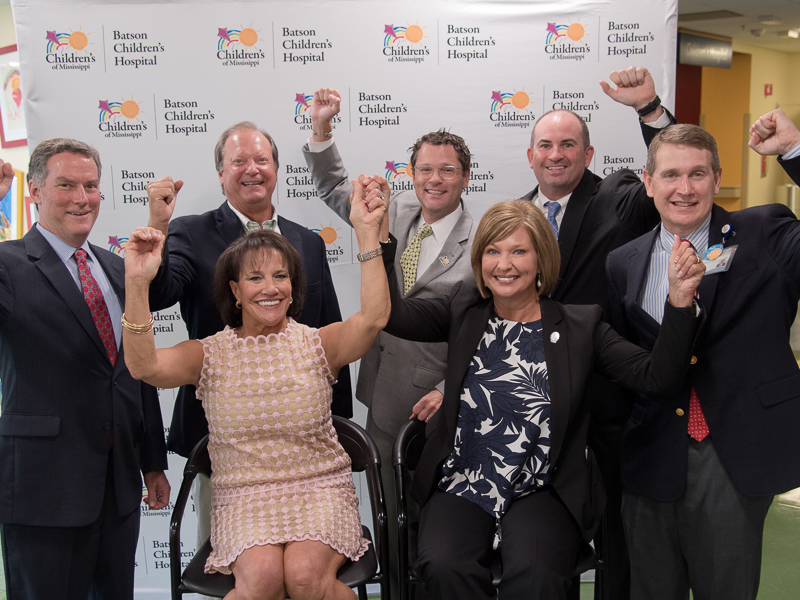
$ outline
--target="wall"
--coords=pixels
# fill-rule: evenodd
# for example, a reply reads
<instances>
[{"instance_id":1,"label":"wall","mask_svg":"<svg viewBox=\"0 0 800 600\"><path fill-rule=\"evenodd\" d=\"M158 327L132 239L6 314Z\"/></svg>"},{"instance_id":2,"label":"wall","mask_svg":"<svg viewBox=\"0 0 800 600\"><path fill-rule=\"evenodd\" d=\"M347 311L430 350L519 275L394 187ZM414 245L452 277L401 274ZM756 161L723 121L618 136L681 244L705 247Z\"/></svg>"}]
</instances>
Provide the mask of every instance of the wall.
<instances>
[{"instance_id":1,"label":"wall","mask_svg":"<svg viewBox=\"0 0 800 600\"><path fill-rule=\"evenodd\" d=\"M800 54L791 54L758 48L734 42L733 51L751 55L750 108L751 121L777 107L781 107L795 123L800 123L800 84L796 80L797 69L800 65ZM767 157L766 177L761 177L761 157L750 150L747 154L748 169L747 205L752 206L769 203L776 201L776 189L778 185L792 183L778 164L775 157ZM764 84L773 84L773 94L767 98L764 94Z\"/></svg>"},{"instance_id":2,"label":"wall","mask_svg":"<svg viewBox=\"0 0 800 600\"><path fill-rule=\"evenodd\" d=\"M0 6L0 47L5 47L11 45L16 44L16 36L12 14L11 6ZM27 168L29 157L29 153L27 145L13 148L0 148L0 157L4 162L9 162L17 169L27 173Z\"/></svg>"}]
</instances>

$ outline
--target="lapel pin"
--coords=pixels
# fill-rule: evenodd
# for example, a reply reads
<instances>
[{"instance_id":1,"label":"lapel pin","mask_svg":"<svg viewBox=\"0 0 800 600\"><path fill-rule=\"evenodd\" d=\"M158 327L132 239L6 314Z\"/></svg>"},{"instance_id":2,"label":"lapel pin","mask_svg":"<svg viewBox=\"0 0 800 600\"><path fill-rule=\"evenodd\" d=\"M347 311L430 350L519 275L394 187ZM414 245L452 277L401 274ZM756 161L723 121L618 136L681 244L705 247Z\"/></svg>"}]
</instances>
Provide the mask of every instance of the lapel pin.
<instances>
[{"instance_id":1,"label":"lapel pin","mask_svg":"<svg viewBox=\"0 0 800 600\"><path fill-rule=\"evenodd\" d=\"M557 343L560 338L560 334L557 332L552 332L550 336L550 342L554 344Z\"/></svg>"},{"instance_id":2,"label":"lapel pin","mask_svg":"<svg viewBox=\"0 0 800 600\"><path fill-rule=\"evenodd\" d=\"M439 260L440 262L443 266L447 266L450 262L450 259L446 256L439 256Z\"/></svg>"}]
</instances>

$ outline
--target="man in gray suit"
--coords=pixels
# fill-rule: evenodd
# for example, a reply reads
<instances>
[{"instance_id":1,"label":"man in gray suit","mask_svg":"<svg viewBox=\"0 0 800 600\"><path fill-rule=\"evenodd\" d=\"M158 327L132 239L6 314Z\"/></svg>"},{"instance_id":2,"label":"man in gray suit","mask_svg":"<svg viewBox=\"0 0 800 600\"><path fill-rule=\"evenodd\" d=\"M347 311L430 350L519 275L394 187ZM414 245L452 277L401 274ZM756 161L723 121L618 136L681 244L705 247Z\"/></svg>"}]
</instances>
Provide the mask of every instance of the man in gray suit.
<instances>
[{"instance_id":1,"label":"man in gray suit","mask_svg":"<svg viewBox=\"0 0 800 600\"><path fill-rule=\"evenodd\" d=\"M475 286L470 261L470 251L476 227L460 196L469 183L470 152L463 138L442 130L423 135L411 149L414 190L400 193L389 204L389 226L398 243L396 271L399 285L407 297L427 297L446 294L454 283L463 281ZM356 392L357 399L368 407L367 430L375 440L380 452L390 523L396 520L391 453L397 432L411 417L427 421L442 403L447 346L443 343L435 344L409 342L381 332L369 352L362 358ZM325 88L316 91L310 112L314 134L302 149L320 198L345 221L349 222L351 184L332 137L332 120L341 107L338 91ZM394 528L390 526L390 549L392 564L396 564L396 542ZM369 184L380 185L388 201L389 189L386 180L376 175ZM396 568L391 570L393 597L396 589Z\"/></svg>"}]
</instances>

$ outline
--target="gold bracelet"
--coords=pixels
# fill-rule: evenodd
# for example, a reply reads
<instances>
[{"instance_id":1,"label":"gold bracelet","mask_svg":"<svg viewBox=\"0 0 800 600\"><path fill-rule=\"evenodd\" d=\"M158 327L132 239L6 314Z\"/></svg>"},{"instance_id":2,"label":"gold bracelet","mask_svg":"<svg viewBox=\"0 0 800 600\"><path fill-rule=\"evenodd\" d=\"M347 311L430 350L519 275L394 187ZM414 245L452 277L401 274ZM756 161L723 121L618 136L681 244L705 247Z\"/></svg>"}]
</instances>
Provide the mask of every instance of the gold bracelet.
<instances>
[{"instance_id":1,"label":"gold bracelet","mask_svg":"<svg viewBox=\"0 0 800 600\"><path fill-rule=\"evenodd\" d=\"M154 321L154 316L151 314L149 321L145 324L141 325L133 324L126 320L124 312L121 318L121 323L124 328L134 333L139 334L143 334L149 332L153 329Z\"/></svg>"}]
</instances>

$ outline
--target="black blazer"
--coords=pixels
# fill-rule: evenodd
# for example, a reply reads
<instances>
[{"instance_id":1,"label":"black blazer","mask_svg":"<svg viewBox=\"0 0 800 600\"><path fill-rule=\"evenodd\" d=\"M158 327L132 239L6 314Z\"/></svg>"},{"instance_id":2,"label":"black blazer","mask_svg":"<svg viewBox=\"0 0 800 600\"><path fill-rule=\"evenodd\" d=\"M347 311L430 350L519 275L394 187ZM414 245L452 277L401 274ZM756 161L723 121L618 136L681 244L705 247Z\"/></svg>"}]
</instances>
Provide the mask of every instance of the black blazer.
<instances>
[{"instance_id":1,"label":"black blazer","mask_svg":"<svg viewBox=\"0 0 800 600\"><path fill-rule=\"evenodd\" d=\"M623 445L623 485L627 491L664 501L676 500L684 492L687 464L687 419L691 385L696 388L717 454L738 490L752 496L778 494L800 486L800 372L789 342L789 332L800 298L800 223L785 206L769 205L732 212L713 206L708 245L721 243L721 226L730 223L736 235L729 244L739 245L728 272L705 276L697 293L707 309L707 319L700 331L694 351L695 360L678 393L664 398L638 395L627 425ZM651 250L659 231L654 231L610 254L607 267L611 291L613 324L622 335L645 348L652 347L660 327L637 303L645 281ZM794 159L788 170L800 175L800 159Z\"/></svg>"},{"instance_id":2,"label":"black blazer","mask_svg":"<svg viewBox=\"0 0 800 600\"><path fill-rule=\"evenodd\" d=\"M600 306L566 306L547 298L541 298L541 308L551 401L551 484L577 522L587 543L592 539L605 506L605 495L597 463L587 441L589 418L589 400L586 393L591 374L597 372L618 383L653 392L671 389L687 370L690 350L700 320L667 305L667 326L653 355L627 342L602 321ZM394 284L390 283L392 294L392 314L386 330L393 335L423 342L448 342L448 366L443 404L426 426L427 440L415 475L411 493L422 507L435 491L441 478L441 466L453 450L464 377L493 312L492 299L481 299L476 292L459 293L459 283L448 297L433 299L400 299Z\"/></svg>"},{"instance_id":3,"label":"black blazer","mask_svg":"<svg viewBox=\"0 0 800 600\"><path fill-rule=\"evenodd\" d=\"M218 209L203 214L180 217L170 223L163 263L150 288L150 304L152 310L162 310L180 302L181 314L186 324L190 339L202 339L223 330L224 325L214 302L212 291L214 273L217 260L224 250L244 232L241 222L225 201ZM342 319L327 260L324 242L321 237L302 226L278 216L278 224L281 232L301 256L307 281L307 289L303 311L298 321L311 327L321 327ZM178 393L167 443L169 449L187 457L198 441L208 433L208 424L200 401L196 399L194 386L183 386ZM347 418L352 417L352 399L349 368L342 368L338 375L338 383L333 386L332 413Z\"/></svg>"},{"instance_id":4,"label":"black blazer","mask_svg":"<svg viewBox=\"0 0 800 600\"><path fill-rule=\"evenodd\" d=\"M163 427L156 389L133 379L126 368L122 348L115 365L112 366L82 294L66 267L35 226L22 240L0 243L0 377L2 381L2 414L0 418L0 522L25 525L67 527L86 526L98 518L104 497L110 437L113 433L113 469L119 515L126 515L137 509L141 501L142 478L139 473L167 469ZM118 256L95 246L90 246L123 304L124 264Z\"/></svg>"}]
</instances>

